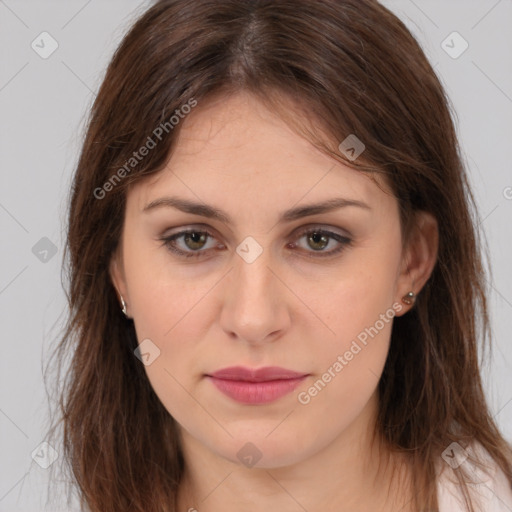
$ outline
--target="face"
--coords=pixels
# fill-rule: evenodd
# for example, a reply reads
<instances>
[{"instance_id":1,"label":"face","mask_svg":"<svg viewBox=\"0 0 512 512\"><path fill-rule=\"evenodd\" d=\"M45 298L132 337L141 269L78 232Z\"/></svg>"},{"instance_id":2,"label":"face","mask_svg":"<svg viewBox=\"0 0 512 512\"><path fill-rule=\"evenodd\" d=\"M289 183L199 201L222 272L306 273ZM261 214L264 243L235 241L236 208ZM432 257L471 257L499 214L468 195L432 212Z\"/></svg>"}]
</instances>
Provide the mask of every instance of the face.
<instances>
[{"instance_id":1,"label":"face","mask_svg":"<svg viewBox=\"0 0 512 512\"><path fill-rule=\"evenodd\" d=\"M250 95L243 94L198 105L183 122L179 140L166 168L128 192L123 236L111 267L113 282L127 303L146 362L146 374L163 405L176 420L185 439L225 459L239 463L248 454L258 467L276 467L297 462L322 451L370 416L368 411L376 406L376 389L388 352L393 317L407 312L400 298L412 289L413 281L404 269L397 199L382 190L366 176L333 160L313 147ZM331 208L303 209L329 201L339 202ZM244 367L246 371L215 373L230 367ZM268 371L250 374L261 367ZM268 367L281 367L274 374Z\"/></svg>"}]
</instances>

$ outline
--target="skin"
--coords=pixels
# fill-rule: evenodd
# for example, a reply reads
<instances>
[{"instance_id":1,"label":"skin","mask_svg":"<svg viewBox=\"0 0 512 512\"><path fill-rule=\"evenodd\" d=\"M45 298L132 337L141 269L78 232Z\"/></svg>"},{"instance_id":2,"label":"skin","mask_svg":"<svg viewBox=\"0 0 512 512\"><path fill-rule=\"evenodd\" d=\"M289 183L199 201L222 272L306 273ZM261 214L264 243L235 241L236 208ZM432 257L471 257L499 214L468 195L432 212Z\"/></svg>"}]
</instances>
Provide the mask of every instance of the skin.
<instances>
[{"instance_id":1,"label":"skin","mask_svg":"<svg viewBox=\"0 0 512 512\"><path fill-rule=\"evenodd\" d=\"M395 304L402 304L396 316L406 314L411 307L400 302L408 291L419 292L431 274L437 256L438 234L436 219L424 212L418 216L418 230L408 247L402 246L397 200L364 175L321 153L249 93L240 94L201 103L183 120L179 140L165 169L129 190L122 239L110 266L113 283L127 304L139 341L149 338L161 352L144 370L164 406L178 423L187 467L179 498L179 510L195 508L200 512L247 510L328 511L398 510L413 497L406 491L407 465L399 487L390 489L390 470L377 467L389 452L379 443L371 444L370 436L378 409L377 385L388 353L392 320L315 396L305 405L298 402L298 393L309 389L350 347L353 340ZM204 375L235 364L256 368L275 365L310 374L298 389L268 405L242 405L219 392ZM171 195L216 206L232 218L229 224L165 206L142 212L152 200ZM363 200L370 208L347 207L278 224L281 211L337 197ZM172 253L159 238L192 227L210 232L213 238L175 241L179 249L190 252L204 251L201 257L188 259ZM330 252L342 245L331 237L325 246L300 232L315 226L353 239L340 253L323 258L318 252ZM249 264L235 250L247 236L253 237L264 251ZM257 447L262 457L252 468L243 465L236 454L248 441ZM403 461L392 455L390 468Z\"/></svg>"}]
</instances>

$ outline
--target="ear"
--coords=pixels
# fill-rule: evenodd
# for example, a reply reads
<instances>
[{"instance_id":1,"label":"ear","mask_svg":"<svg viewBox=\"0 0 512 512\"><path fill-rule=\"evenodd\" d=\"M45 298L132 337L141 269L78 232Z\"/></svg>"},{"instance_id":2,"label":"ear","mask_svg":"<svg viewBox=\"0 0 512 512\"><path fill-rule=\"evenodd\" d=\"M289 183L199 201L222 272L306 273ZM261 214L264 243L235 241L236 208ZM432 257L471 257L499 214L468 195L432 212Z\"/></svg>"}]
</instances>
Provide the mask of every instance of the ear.
<instances>
[{"instance_id":1,"label":"ear","mask_svg":"<svg viewBox=\"0 0 512 512\"><path fill-rule=\"evenodd\" d=\"M424 211L416 212L415 219L407 245L404 249L401 267L398 278L397 285L397 291L398 295L395 300L403 306L403 314L413 307L412 305L408 306L402 302L402 297L412 290L417 296L430 277L437 261L439 240L438 224L436 219L431 213Z\"/></svg>"},{"instance_id":2,"label":"ear","mask_svg":"<svg viewBox=\"0 0 512 512\"><path fill-rule=\"evenodd\" d=\"M125 276L123 262L119 250L116 250L113 254L109 266L109 274L112 282L117 292L120 304L121 304L120 296L122 296L126 304L128 310L130 301L129 299Z\"/></svg>"}]
</instances>

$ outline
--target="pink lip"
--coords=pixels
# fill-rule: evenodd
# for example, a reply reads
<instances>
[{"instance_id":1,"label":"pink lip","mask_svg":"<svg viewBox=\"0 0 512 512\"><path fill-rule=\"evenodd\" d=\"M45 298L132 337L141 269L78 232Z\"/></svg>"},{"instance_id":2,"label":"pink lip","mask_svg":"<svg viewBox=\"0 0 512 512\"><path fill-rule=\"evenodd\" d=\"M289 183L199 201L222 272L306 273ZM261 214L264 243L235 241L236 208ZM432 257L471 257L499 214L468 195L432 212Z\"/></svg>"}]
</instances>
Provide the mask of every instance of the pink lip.
<instances>
[{"instance_id":1,"label":"pink lip","mask_svg":"<svg viewBox=\"0 0 512 512\"><path fill-rule=\"evenodd\" d=\"M226 368L215 372L211 374L206 375L219 390L231 398L239 402L247 404L259 404L272 402L292 391L306 378L308 374L300 373L278 367L266 367L258 369L252 369L238 366Z\"/></svg>"}]
</instances>

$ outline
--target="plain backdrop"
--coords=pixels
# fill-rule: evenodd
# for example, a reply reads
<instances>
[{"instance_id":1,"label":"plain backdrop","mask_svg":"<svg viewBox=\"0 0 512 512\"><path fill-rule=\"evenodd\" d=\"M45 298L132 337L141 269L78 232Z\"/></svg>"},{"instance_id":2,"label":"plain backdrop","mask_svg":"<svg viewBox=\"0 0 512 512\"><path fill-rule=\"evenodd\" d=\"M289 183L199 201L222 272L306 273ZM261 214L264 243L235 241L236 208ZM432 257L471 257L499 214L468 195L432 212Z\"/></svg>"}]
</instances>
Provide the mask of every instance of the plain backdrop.
<instances>
[{"instance_id":1,"label":"plain backdrop","mask_svg":"<svg viewBox=\"0 0 512 512\"><path fill-rule=\"evenodd\" d=\"M85 119L110 58L128 27L150 3L133 0L0 0L0 223L2 244L0 254L0 303L2 338L0 365L0 511L43 512L49 473L31 458L41 447L48 407L42 372L49 350L59 336L67 310L61 277L66 204L70 181L79 153ZM487 238L493 273L490 300L495 347L489 366L483 370L489 402L496 419L508 439L512 440L512 281L511 263L512 173L512 0L389 0L384 3L400 17L419 40L449 94L469 174L478 203L480 224Z\"/></svg>"}]
</instances>

